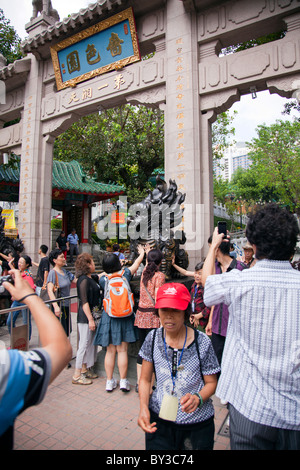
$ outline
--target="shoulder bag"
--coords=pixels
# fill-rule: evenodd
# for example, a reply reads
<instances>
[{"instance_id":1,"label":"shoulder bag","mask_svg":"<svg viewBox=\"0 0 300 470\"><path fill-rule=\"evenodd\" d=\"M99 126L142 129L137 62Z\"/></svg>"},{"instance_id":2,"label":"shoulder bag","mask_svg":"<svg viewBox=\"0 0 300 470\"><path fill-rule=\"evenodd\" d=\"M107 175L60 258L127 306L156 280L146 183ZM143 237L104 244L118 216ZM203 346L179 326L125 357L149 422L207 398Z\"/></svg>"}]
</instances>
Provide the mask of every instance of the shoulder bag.
<instances>
[{"instance_id":1,"label":"shoulder bag","mask_svg":"<svg viewBox=\"0 0 300 470\"><path fill-rule=\"evenodd\" d=\"M40 298L45 302L49 301L51 300L48 293L47 284L45 287L43 286L40 293ZM55 271L56 282L55 280L54 290L53 292L56 299L60 298L60 290L57 272Z\"/></svg>"}]
</instances>

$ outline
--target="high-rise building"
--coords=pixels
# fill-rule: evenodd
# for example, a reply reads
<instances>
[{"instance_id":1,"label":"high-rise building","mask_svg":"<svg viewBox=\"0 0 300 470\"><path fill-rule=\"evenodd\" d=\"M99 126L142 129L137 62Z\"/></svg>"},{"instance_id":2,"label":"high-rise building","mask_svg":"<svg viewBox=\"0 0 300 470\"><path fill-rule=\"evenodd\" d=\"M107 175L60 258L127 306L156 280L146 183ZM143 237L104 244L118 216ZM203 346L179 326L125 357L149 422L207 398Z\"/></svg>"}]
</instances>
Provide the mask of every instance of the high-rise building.
<instances>
[{"instance_id":1,"label":"high-rise building","mask_svg":"<svg viewBox=\"0 0 300 470\"><path fill-rule=\"evenodd\" d=\"M231 180L232 176L236 169L240 167L246 169L251 165L251 161L248 156L248 149L245 144L245 142L237 142L236 144L229 147L225 150L223 156L219 162L214 164L214 169L216 176L221 176L227 180Z\"/></svg>"}]
</instances>

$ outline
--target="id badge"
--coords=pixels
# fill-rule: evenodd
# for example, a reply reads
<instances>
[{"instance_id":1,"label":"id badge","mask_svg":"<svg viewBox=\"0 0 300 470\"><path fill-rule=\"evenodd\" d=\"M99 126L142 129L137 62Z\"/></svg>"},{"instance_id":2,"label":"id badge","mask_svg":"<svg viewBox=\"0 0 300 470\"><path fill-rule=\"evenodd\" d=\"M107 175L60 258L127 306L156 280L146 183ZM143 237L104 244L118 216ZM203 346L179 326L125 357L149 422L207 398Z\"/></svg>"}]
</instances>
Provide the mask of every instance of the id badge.
<instances>
[{"instance_id":1,"label":"id badge","mask_svg":"<svg viewBox=\"0 0 300 470\"><path fill-rule=\"evenodd\" d=\"M178 399L175 395L164 395L161 406L159 414L159 417L162 419L175 422L174 421L176 420L178 408Z\"/></svg>"}]
</instances>

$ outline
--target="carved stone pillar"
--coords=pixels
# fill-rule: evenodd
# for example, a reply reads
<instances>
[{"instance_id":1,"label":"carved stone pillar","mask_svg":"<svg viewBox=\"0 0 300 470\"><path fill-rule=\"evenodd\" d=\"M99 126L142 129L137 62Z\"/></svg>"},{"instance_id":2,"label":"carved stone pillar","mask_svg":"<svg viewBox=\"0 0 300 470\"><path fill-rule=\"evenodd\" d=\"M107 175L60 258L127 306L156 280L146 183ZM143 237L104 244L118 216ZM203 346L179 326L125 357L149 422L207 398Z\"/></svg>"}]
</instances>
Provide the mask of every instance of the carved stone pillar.
<instances>
[{"instance_id":1,"label":"carved stone pillar","mask_svg":"<svg viewBox=\"0 0 300 470\"><path fill-rule=\"evenodd\" d=\"M167 68L165 125L165 167L166 179L175 179L177 183L179 192L186 193L184 220L184 228L187 238L186 248L189 254L190 268L191 270L200 259L205 243L205 228L202 221L203 209L202 189L203 179L201 175L203 173L199 134L200 124L200 113L198 73L197 24L195 14L186 12L182 3L175 0L168 0L167 5L167 23L166 46Z\"/></svg>"},{"instance_id":2,"label":"carved stone pillar","mask_svg":"<svg viewBox=\"0 0 300 470\"><path fill-rule=\"evenodd\" d=\"M26 254L32 257L36 257L39 247L42 243L50 246L50 227L52 195L52 162L53 140L42 136L42 124L40 119L43 81L42 78L42 63L32 56L32 65L25 88L24 109L22 121L22 143L20 177L19 204L19 234L24 243Z\"/></svg>"}]
</instances>

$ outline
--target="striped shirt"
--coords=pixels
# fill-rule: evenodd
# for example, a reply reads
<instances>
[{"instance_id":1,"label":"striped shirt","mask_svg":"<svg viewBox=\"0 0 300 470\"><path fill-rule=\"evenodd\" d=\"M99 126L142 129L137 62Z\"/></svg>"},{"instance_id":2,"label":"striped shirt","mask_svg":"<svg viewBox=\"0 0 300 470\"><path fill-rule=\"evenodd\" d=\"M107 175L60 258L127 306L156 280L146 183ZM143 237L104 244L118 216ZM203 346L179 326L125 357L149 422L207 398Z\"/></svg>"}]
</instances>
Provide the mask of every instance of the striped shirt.
<instances>
[{"instance_id":1,"label":"striped shirt","mask_svg":"<svg viewBox=\"0 0 300 470\"><path fill-rule=\"evenodd\" d=\"M229 306L229 321L222 363L222 370L216 393L223 400L227 400L244 416L250 420L261 424L284 429L300 430L300 272L295 270L288 261L265 260L257 261L253 268L241 271L233 270L229 273L209 276L205 284L204 299L206 305L210 306L223 302Z\"/></svg>"}]
</instances>

